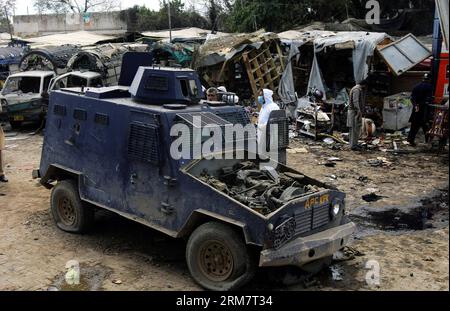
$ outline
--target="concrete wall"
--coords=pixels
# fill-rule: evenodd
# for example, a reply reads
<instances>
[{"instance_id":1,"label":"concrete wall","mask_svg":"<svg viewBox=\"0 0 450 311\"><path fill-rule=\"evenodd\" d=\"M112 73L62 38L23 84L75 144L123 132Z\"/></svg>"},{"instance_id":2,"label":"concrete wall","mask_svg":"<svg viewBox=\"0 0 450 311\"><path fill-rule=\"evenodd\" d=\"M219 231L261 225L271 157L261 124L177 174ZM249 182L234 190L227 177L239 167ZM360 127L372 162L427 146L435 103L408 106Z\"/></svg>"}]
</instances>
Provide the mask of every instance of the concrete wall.
<instances>
[{"instance_id":1,"label":"concrete wall","mask_svg":"<svg viewBox=\"0 0 450 311\"><path fill-rule=\"evenodd\" d=\"M80 14L27 15L15 16L13 19L14 34L22 37L43 35L71 31L78 31L82 30L91 31L127 31L127 22L121 18L123 16L119 10L114 12L104 12Z\"/></svg>"}]
</instances>

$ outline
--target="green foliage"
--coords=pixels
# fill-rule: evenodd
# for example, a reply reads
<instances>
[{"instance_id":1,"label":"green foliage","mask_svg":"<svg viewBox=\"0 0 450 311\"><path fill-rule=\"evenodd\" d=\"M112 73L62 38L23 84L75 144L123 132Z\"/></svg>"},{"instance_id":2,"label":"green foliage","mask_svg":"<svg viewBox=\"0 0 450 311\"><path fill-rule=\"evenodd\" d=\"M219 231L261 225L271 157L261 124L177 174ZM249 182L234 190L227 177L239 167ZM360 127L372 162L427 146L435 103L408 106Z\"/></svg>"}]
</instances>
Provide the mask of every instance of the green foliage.
<instances>
[{"instance_id":1,"label":"green foliage","mask_svg":"<svg viewBox=\"0 0 450 311\"><path fill-rule=\"evenodd\" d=\"M296 26L318 20L325 21L331 21L344 19L346 15L346 9L345 4L351 1L345 0L287 0L283 1L261 0L236 0L232 11L228 19L226 24L230 31L235 31L244 32L253 31L259 28L264 28L269 31L281 31L292 28Z\"/></svg>"},{"instance_id":2,"label":"green foliage","mask_svg":"<svg viewBox=\"0 0 450 311\"><path fill-rule=\"evenodd\" d=\"M137 10L137 23L136 27L137 31L143 31L167 29L169 28L168 15L168 5L166 1L160 1L160 10L158 11L151 10L143 6L139 7L137 6L132 9ZM171 20L172 28L196 27L203 28L208 28L209 24L207 20L193 9L185 9L181 0L171 0L170 3Z\"/></svg>"},{"instance_id":3,"label":"green foliage","mask_svg":"<svg viewBox=\"0 0 450 311\"><path fill-rule=\"evenodd\" d=\"M9 32L12 26L11 27L11 22L7 19L7 15L10 20L13 14L14 8L16 4L16 0L0 0L0 31L3 32Z\"/></svg>"},{"instance_id":4,"label":"green foliage","mask_svg":"<svg viewBox=\"0 0 450 311\"><path fill-rule=\"evenodd\" d=\"M316 21L329 22L342 21L350 17L358 18L359 19L364 18L367 11L365 7L367 0L262 0L235 0L227 17L224 23L226 31L235 32L249 32L257 29L264 28L268 31L272 31L276 32L290 29ZM415 8L433 11L434 4L434 0L400 0L396 1L386 0L379 0L382 18L393 17L397 14L399 9Z\"/></svg>"}]
</instances>

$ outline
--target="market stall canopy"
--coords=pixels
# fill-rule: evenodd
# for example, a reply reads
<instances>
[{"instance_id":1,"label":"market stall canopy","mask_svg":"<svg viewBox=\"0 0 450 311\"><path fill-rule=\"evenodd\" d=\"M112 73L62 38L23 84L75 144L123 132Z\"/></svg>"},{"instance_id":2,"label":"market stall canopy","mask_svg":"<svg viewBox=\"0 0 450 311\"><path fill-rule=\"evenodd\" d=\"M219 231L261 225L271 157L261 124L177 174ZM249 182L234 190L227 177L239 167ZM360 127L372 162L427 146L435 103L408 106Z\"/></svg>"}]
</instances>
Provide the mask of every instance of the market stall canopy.
<instances>
[{"instance_id":1,"label":"market stall canopy","mask_svg":"<svg viewBox=\"0 0 450 311\"><path fill-rule=\"evenodd\" d=\"M156 58L161 61L160 58L164 58L164 55L168 56L170 58L175 59L176 63L184 67L189 67L192 61L192 56L195 48L191 45L182 43L172 43L159 41L150 45L150 48L153 52ZM159 57L162 55L163 57Z\"/></svg>"},{"instance_id":2,"label":"market stall canopy","mask_svg":"<svg viewBox=\"0 0 450 311\"><path fill-rule=\"evenodd\" d=\"M336 32L316 30L307 31L291 30L277 34L284 42L289 42L297 44L313 44L314 51L314 55L321 52L326 51L327 47L332 47L337 50L342 49L352 49L352 55L354 78L356 82L360 82L368 76L369 70L367 59L373 55L375 50L380 43L392 42L391 37L385 33L357 31ZM308 87L317 87L325 93L325 89L322 76L320 70L320 65L315 55L311 72Z\"/></svg>"},{"instance_id":3,"label":"market stall canopy","mask_svg":"<svg viewBox=\"0 0 450 311\"><path fill-rule=\"evenodd\" d=\"M373 32L357 31L342 31L338 32L318 30L301 31L297 30L290 30L278 34L279 38L284 41L291 40L295 42L308 43L313 43L316 52L320 52L325 48L329 46L333 46L337 49L354 48L363 43L369 43L374 47L385 39L389 39L392 41L386 33Z\"/></svg>"},{"instance_id":4,"label":"market stall canopy","mask_svg":"<svg viewBox=\"0 0 450 311\"><path fill-rule=\"evenodd\" d=\"M189 28L179 29L173 29L172 32L172 38L200 38L198 37L206 38L208 34L211 34L211 30L207 30L199 28L193 27ZM166 39L170 38L170 34L169 30L162 30L160 31L153 31L143 32L142 34L147 37L151 37L155 38ZM215 35L219 36L226 35L226 33L217 32Z\"/></svg>"},{"instance_id":5,"label":"market stall canopy","mask_svg":"<svg viewBox=\"0 0 450 311\"><path fill-rule=\"evenodd\" d=\"M98 34L92 32L84 31L76 31L78 32L73 32L56 34L43 36L39 37L29 38L26 40L32 43L32 46L45 45L52 45L77 44L83 46L95 45L100 42L104 42L110 40L115 40L117 37Z\"/></svg>"},{"instance_id":6,"label":"market stall canopy","mask_svg":"<svg viewBox=\"0 0 450 311\"><path fill-rule=\"evenodd\" d=\"M335 32L322 30L289 30L284 32L278 33L279 38L282 40L289 40L300 41L304 43L311 42L313 42L316 38L321 37L334 36L338 33Z\"/></svg>"},{"instance_id":7,"label":"market stall canopy","mask_svg":"<svg viewBox=\"0 0 450 311\"><path fill-rule=\"evenodd\" d=\"M264 42L272 40L278 40L279 38L277 34L273 33L269 33L262 29L256 32L247 34L231 34L207 40L199 49L198 54L194 60L195 68L213 66L222 63L231 59L238 54L247 49L259 49Z\"/></svg>"},{"instance_id":8,"label":"market stall canopy","mask_svg":"<svg viewBox=\"0 0 450 311\"><path fill-rule=\"evenodd\" d=\"M379 52L393 73L398 76L407 71L429 57L431 53L416 37L410 34L390 44L378 49Z\"/></svg>"}]
</instances>

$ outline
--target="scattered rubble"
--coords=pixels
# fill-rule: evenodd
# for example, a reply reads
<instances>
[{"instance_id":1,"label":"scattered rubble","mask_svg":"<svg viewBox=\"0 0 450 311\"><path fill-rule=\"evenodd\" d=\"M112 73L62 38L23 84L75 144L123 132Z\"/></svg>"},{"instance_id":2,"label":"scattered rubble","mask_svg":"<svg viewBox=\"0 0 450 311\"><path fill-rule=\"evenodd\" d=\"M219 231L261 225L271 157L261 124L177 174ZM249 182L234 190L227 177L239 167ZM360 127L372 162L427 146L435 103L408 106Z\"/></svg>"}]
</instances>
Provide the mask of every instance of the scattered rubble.
<instances>
[{"instance_id":1,"label":"scattered rubble","mask_svg":"<svg viewBox=\"0 0 450 311\"><path fill-rule=\"evenodd\" d=\"M343 279L343 274L344 272L341 266L335 264L329 267L330 272L331 272L333 282L334 281L342 281Z\"/></svg>"},{"instance_id":2,"label":"scattered rubble","mask_svg":"<svg viewBox=\"0 0 450 311\"><path fill-rule=\"evenodd\" d=\"M367 202L374 202L380 200L385 197L375 194L377 193L372 192L368 194L362 196L362 199Z\"/></svg>"}]
</instances>

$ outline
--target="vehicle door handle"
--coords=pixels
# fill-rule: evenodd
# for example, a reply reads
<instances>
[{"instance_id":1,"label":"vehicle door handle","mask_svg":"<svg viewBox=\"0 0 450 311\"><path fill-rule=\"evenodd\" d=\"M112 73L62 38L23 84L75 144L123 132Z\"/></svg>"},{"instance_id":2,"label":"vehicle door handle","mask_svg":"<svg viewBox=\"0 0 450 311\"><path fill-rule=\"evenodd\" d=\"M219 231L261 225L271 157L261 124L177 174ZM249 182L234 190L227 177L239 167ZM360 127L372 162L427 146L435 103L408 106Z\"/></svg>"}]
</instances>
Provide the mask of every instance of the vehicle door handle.
<instances>
[{"instance_id":1,"label":"vehicle door handle","mask_svg":"<svg viewBox=\"0 0 450 311\"><path fill-rule=\"evenodd\" d=\"M161 202L161 212L167 215L169 215L173 213L174 212L174 208L169 203L165 202Z\"/></svg>"},{"instance_id":2,"label":"vehicle door handle","mask_svg":"<svg viewBox=\"0 0 450 311\"><path fill-rule=\"evenodd\" d=\"M137 175L136 173L132 173L130 176L130 183L133 185L136 183Z\"/></svg>"},{"instance_id":3,"label":"vehicle door handle","mask_svg":"<svg viewBox=\"0 0 450 311\"><path fill-rule=\"evenodd\" d=\"M168 186L168 187L172 187L177 185L177 179L175 178L170 177L172 176L164 176L164 184Z\"/></svg>"}]
</instances>

